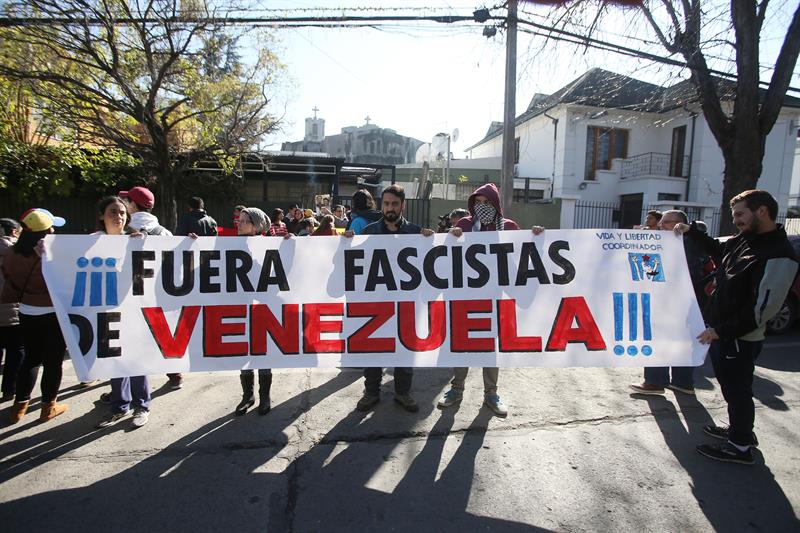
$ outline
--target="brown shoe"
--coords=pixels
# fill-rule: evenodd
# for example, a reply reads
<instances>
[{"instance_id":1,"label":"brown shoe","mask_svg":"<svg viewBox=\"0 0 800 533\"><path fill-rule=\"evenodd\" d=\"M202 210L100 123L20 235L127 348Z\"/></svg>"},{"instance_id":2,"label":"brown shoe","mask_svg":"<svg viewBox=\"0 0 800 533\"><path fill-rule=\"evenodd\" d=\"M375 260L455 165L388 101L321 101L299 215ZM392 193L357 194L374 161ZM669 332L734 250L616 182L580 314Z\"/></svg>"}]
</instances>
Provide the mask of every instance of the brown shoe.
<instances>
[{"instance_id":1,"label":"brown shoe","mask_svg":"<svg viewBox=\"0 0 800 533\"><path fill-rule=\"evenodd\" d=\"M29 403L29 401L22 402L15 402L13 406L9 421L12 425L17 423L23 418L27 411Z\"/></svg>"},{"instance_id":2,"label":"brown shoe","mask_svg":"<svg viewBox=\"0 0 800 533\"><path fill-rule=\"evenodd\" d=\"M43 402L41 410L40 421L47 421L53 418L62 414L68 410L68 406L64 404L58 404L54 401L50 402Z\"/></svg>"},{"instance_id":3,"label":"brown shoe","mask_svg":"<svg viewBox=\"0 0 800 533\"><path fill-rule=\"evenodd\" d=\"M643 383L641 384L631 384L630 387L635 393L642 394L655 395L660 394L664 394L665 390L663 387L651 384Z\"/></svg>"}]
</instances>

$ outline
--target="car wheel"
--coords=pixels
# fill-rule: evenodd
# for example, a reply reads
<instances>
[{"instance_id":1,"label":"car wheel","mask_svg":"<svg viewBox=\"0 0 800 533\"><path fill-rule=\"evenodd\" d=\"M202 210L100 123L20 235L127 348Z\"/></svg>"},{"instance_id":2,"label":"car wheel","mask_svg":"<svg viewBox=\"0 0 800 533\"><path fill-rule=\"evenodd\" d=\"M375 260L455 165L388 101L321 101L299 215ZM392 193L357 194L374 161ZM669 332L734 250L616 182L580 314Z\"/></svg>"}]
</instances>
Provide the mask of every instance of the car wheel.
<instances>
[{"instance_id":1,"label":"car wheel","mask_svg":"<svg viewBox=\"0 0 800 533\"><path fill-rule=\"evenodd\" d=\"M787 298L784 302L777 314L772 319L767 322L767 332L778 335L785 333L791 328L796 318L796 303Z\"/></svg>"}]
</instances>

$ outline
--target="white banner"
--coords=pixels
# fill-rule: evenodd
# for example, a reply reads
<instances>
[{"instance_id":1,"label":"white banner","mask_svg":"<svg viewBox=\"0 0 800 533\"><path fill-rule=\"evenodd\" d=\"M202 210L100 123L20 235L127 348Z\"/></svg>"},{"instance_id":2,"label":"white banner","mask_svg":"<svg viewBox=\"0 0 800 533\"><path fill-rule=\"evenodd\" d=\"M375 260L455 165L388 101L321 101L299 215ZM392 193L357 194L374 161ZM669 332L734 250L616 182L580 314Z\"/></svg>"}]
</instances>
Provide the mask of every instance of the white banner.
<instances>
[{"instance_id":1,"label":"white banner","mask_svg":"<svg viewBox=\"0 0 800 533\"><path fill-rule=\"evenodd\" d=\"M465 233L460 239L448 234L383 236L274 238L270 237L149 237L51 235L46 238L45 276L73 362L81 379L179 372L274 367L447 367L698 366L707 352L694 338L705 328L691 286L681 239L668 232L620 230L548 230L538 237L527 231Z\"/></svg>"}]
</instances>

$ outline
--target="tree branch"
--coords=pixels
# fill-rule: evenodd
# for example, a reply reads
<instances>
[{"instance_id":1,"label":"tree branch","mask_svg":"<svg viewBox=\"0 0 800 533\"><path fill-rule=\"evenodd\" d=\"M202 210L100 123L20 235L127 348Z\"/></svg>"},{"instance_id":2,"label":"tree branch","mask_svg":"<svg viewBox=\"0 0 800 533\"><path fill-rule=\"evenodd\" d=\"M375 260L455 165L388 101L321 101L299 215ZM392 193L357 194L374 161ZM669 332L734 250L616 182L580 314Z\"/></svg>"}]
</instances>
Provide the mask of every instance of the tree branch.
<instances>
[{"instance_id":1,"label":"tree branch","mask_svg":"<svg viewBox=\"0 0 800 533\"><path fill-rule=\"evenodd\" d=\"M759 121L759 129L762 135L766 136L771 130L783 104L788 87L800 53L800 4L795 12L777 59L774 71L762 105Z\"/></svg>"}]
</instances>

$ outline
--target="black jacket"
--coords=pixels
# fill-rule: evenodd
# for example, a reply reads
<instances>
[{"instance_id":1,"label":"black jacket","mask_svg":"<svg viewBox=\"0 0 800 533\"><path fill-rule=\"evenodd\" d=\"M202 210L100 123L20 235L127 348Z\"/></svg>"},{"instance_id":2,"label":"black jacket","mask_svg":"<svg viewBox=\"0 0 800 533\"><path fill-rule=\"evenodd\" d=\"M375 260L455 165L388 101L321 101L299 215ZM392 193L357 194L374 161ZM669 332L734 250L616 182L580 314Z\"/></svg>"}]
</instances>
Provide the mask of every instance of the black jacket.
<instances>
[{"instance_id":1,"label":"black jacket","mask_svg":"<svg viewBox=\"0 0 800 533\"><path fill-rule=\"evenodd\" d=\"M766 322L774 316L782 305L794 280L798 266L794 251L781 225L774 231L758 234L739 234L722 243L697 230L693 224L686 236L701 246L715 260L717 267L715 275L716 288L709 299L704 315L709 326L715 329L720 338L731 340L739 338L754 341L763 340Z\"/></svg>"},{"instance_id":2,"label":"black jacket","mask_svg":"<svg viewBox=\"0 0 800 533\"><path fill-rule=\"evenodd\" d=\"M703 311L709 299L705 291L705 287L711 280L709 275L708 278L705 269L707 263L712 259L709 253L706 252L701 242L688 236L684 236L683 242L689 274L698 304Z\"/></svg>"},{"instance_id":3,"label":"black jacket","mask_svg":"<svg viewBox=\"0 0 800 533\"><path fill-rule=\"evenodd\" d=\"M217 236L217 224L215 220L207 214L205 210L201 209L193 209L181 217L176 228L175 235L187 236L190 232L200 236Z\"/></svg>"}]
</instances>

